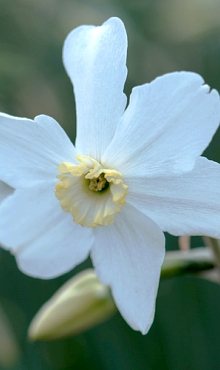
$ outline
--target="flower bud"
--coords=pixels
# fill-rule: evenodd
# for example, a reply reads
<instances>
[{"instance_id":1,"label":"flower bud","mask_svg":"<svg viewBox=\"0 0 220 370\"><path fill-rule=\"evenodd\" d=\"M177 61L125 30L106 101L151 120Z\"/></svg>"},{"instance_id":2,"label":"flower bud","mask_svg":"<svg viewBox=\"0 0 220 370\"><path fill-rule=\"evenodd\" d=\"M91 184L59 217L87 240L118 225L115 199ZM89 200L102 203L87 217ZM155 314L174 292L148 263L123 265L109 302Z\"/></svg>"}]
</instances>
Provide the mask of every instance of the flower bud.
<instances>
[{"instance_id":1,"label":"flower bud","mask_svg":"<svg viewBox=\"0 0 220 370\"><path fill-rule=\"evenodd\" d=\"M4 312L2 307L0 307L0 368L4 367L5 368L10 368L16 365L20 358L20 352L19 347L14 334L13 330L7 317L5 313Z\"/></svg>"},{"instance_id":2,"label":"flower bud","mask_svg":"<svg viewBox=\"0 0 220 370\"><path fill-rule=\"evenodd\" d=\"M33 319L28 330L28 335L31 340L51 340L75 335L88 329L106 320L116 311L116 307L110 292L109 288L101 284L93 270L89 269L82 272L72 278L61 287L41 308Z\"/></svg>"}]
</instances>

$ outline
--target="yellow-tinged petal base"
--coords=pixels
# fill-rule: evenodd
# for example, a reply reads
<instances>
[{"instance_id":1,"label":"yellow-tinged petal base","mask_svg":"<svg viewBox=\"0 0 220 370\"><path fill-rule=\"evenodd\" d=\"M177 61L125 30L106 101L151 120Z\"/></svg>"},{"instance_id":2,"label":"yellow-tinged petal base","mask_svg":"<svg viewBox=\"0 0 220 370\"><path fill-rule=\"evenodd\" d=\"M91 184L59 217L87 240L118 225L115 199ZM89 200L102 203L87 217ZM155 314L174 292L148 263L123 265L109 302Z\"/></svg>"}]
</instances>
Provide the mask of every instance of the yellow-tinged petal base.
<instances>
[{"instance_id":1,"label":"yellow-tinged petal base","mask_svg":"<svg viewBox=\"0 0 220 370\"><path fill-rule=\"evenodd\" d=\"M81 164L75 165L71 163L64 162L57 168L60 173L57 177L60 181L56 184L55 193L56 197L59 201L63 210L72 214L74 222L84 227L89 227L93 228L114 223L114 214L121 211L121 207L126 204L126 196L128 192L128 188L122 181L122 176L120 172L110 169L106 169L98 162L90 157L82 156L75 156Z\"/></svg>"}]
</instances>

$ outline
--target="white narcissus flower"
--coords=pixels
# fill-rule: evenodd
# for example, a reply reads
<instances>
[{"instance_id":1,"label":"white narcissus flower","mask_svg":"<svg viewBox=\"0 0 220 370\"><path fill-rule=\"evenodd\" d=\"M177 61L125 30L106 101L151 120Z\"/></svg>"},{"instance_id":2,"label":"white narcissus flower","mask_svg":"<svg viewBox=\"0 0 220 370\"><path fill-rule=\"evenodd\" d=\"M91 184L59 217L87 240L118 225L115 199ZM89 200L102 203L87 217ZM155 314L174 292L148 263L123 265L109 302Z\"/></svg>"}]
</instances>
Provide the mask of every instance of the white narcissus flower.
<instances>
[{"instance_id":1,"label":"white narcissus flower","mask_svg":"<svg viewBox=\"0 0 220 370\"><path fill-rule=\"evenodd\" d=\"M160 271L165 251L164 230L176 235L189 234L204 234L220 238L220 165L200 156L211 140L219 124L220 111L219 96L215 90L211 91L198 74L187 72L171 73L158 78L151 83L134 88L127 108L123 88L126 77L126 60L127 38L123 23L118 18L111 18L100 27L81 26L70 33L64 44L63 57L65 67L74 87L77 115L77 136L75 147L57 122L48 116L40 115L33 120L0 114L0 178L16 189L14 195L5 200L0 209L0 243L15 255L20 269L29 275L41 278L52 278L68 271L85 259L90 252L100 282L111 286L114 298L121 313L133 329L146 333L152 324Z\"/></svg>"}]
</instances>

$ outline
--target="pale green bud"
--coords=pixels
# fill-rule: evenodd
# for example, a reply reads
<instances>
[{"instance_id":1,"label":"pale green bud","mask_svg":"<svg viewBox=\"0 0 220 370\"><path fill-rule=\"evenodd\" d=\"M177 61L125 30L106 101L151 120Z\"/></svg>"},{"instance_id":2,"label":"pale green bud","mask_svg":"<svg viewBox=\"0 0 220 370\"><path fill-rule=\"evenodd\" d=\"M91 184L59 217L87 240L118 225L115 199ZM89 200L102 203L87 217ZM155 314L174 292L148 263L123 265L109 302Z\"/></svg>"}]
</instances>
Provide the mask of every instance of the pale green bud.
<instances>
[{"instance_id":1,"label":"pale green bud","mask_svg":"<svg viewBox=\"0 0 220 370\"><path fill-rule=\"evenodd\" d=\"M116 311L116 307L110 292L109 288L100 283L93 269L89 269L82 272L72 278L67 282L53 295L51 299L44 304L33 319L29 328L28 335L31 340L51 340L75 335L88 329L108 319Z\"/></svg>"},{"instance_id":2,"label":"pale green bud","mask_svg":"<svg viewBox=\"0 0 220 370\"><path fill-rule=\"evenodd\" d=\"M9 321L6 315L1 307L0 308L0 367L9 368L13 367L19 360L20 358L20 351L18 345Z\"/></svg>"}]
</instances>

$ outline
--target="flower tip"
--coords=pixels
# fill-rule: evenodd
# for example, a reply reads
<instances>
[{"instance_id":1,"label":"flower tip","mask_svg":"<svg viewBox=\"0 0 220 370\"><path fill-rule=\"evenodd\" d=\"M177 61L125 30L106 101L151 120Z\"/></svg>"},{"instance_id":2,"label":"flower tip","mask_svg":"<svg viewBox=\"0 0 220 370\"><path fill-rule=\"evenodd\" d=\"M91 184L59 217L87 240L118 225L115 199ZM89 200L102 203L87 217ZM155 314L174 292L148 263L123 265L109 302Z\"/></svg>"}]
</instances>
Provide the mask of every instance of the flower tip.
<instances>
[{"instance_id":1,"label":"flower tip","mask_svg":"<svg viewBox=\"0 0 220 370\"><path fill-rule=\"evenodd\" d=\"M114 17L110 17L106 22L105 20L104 24L110 23L114 23L119 25L123 25L124 27L124 24L122 20L118 17L116 16L112 16Z\"/></svg>"},{"instance_id":2,"label":"flower tip","mask_svg":"<svg viewBox=\"0 0 220 370\"><path fill-rule=\"evenodd\" d=\"M142 335L146 335L149 331L151 327L154 320L155 308L155 304L154 306L151 313L150 317L149 317L146 325L146 321L143 325L143 323L141 323L139 328L136 330L139 330L140 331Z\"/></svg>"}]
</instances>

